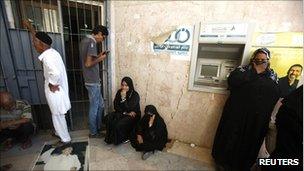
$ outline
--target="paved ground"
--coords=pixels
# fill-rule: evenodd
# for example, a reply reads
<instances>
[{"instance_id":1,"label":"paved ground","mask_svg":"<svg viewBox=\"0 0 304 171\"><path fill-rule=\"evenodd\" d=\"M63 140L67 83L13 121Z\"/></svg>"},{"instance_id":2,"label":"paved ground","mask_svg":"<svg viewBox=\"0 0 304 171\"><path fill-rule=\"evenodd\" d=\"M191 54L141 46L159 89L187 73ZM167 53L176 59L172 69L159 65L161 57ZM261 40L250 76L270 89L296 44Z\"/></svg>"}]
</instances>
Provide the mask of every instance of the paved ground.
<instances>
[{"instance_id":1,"label":"paved ground","mask_svg":"<svg viewBox=\"0 0 304 171\"><path fill-rule=\"evenodd\" d=\"M179 142L172 143L171 147L163 152L157 152L146 160L144 162L141 158L141 153L135 151L129 143L120 145L119 146L107 145L103 142L103 139L89 139L88 163L90 170L215 170L209 156L209 151L202 151L201 148L191 148L186 144ZM43 132L33 138L33 145L31 148L24 150L17 145L8 151L4 152L1 152L1 165L12 163L14 167L9 170L32 170L32 169L37 158L41 151L41 149L45 142L54 141L59 140ZM71 132L72 139L87 138L88 133L87 129L82 131Z\"/></svg>"},{"instance_id":2,"label":"paved ground","mask_svg":"<svg viewBox=\"0 0 304 171\"><path fill-rule=\"evenodd\" d=\"M202 161L196 160L171 153L158 151L153 155L146 160L145 161L141 159L141 153L136 151L131 147L130 143L124 144L118 145L120 146L107 145L99 139L90 139L90 159L89 166L90 170L214 170Z\"/></svg>"}]
</instances>

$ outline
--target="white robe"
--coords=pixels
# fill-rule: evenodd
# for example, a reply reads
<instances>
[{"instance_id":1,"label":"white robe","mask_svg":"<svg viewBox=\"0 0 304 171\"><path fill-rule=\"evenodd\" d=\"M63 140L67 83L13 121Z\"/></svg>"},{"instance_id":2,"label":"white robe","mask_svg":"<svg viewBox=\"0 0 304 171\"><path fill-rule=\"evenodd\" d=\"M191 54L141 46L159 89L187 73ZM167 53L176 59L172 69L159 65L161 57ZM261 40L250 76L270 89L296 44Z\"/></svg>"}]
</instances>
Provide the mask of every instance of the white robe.
<instances>
[{"instance_id":1,"label":"white robe","mask_svg":"<svg viewBox=\"0 0 304 171\"><path fill-rule=\"evenodd\" d=\"M67 76L65 66L62 59L61 55L55 50L51 48L42 53L38 58L43 64L43 68L45 81L45 85L44 86L46 99L52 114L55 115L61 115L67 113L67 112L71 107L71 105L69 97L69 93ZM53 85L59 85L59 91L54 92L51 92L48 85L49 83Z\"/></svg>"},{"instance_id":2,"label":"white robe","mask_svg":"<svg viewBox=\"0 0 304 171\"><path fill-rule=\"evenodd\" d=\"M49 159L45 165L44 168L44 170L66 170L71 171L69 170L73 167L76 167L76 170L79 170L81 166L81 164L79 160L77 155L67 155L62 154L58 155L51 155Z\"/></svg>"}]
</instances>

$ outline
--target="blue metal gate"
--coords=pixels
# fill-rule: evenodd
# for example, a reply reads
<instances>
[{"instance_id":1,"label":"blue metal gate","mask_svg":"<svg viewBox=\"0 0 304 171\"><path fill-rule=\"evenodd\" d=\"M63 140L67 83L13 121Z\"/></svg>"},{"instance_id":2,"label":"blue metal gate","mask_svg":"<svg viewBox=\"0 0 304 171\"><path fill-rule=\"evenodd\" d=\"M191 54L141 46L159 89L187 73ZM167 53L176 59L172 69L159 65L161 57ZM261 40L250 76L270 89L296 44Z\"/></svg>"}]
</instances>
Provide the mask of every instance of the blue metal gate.
<instances>
[{"instance_id":1,"label":"blue metal gate","mask_svg":"<svg viewBox=\"0 0 304 171\"><path fill-rule=\"evenodd\" d=\"M48 129L52 127L49 108L46 104L44 92L44 86L42 66L37 57L39 56L32 45L31 37L27 30L22 29L21 20L25 18L33 20L33 24L37 30L46 31L52 37L53 41L52 47L60 53L66 65L70 91L69 93L72 105L69 118L70 127L76 129L87 129L88 101L87 92L83 84L82 71L79 62L78 49L79 43L83 36L89 33L95 25L101 24L102 20L101 16L102 10L101 2L95 2L91 1L87 4L72 0L33 0L25 1L11 0L9 3L4 1L0 1L1 17L0 15L1 37L1 54L0 59L1 63L0 78L0 91L6 90L12 93L15 98L20 99L24 99L30 102L34 110L34 119L42 129ZM102 80L107 84L107 69L106 62L101 69ZM107 98L109 93L103 90L107 109L108 103ZM7 10L11 8L17 10Z\"/></svg>"}]
</instances>

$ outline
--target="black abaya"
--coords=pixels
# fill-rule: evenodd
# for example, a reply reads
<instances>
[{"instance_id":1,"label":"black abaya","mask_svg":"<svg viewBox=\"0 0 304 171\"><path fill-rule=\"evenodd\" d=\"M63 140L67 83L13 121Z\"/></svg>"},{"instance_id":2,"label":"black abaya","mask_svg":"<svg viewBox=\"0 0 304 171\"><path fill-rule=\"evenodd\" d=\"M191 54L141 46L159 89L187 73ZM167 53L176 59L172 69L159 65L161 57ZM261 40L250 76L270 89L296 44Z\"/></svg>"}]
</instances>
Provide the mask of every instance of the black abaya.
<instances>
[{"instance_id":1,"label":"black abaya","mask_svg":"<svg viewBox=\"0 0 304 171\"><path fill-rule=\"evenodd\" d=\"M299 165L288 165L290 166L284 165L280 165L265 167L264 170L271 170L275 171L279 170L290 171L297 171L303 170L303 86L301 86L295 90L282 101L282 105L279 110L276 116L277 137L276 142L276 146L273 152L271 153L270 158L275 159L298 159Z\"/></svg>"},{"instance_id":2,"label":"black abaya","mask_svg":"<svg viewBox=\"0 0 304 171\"><path fill-rule=\"evenodd\" d=\"M146 111L150 109L152 109L153 113L155 114L155 118L153 123L151 127L149 127L149 121L151 116L152 118L152 115L147 114L146 113L140 121L137 127L134 131L131 137L131 144L136 150L137 151L150 152L148 151L160 150L160 151L164 148L166 144L168 139L168 135L166 125L162 117L157 112L155 107L151 105L148 105L145 110ZM140 144L137 140L137 135L141 135L143 139L143 143Z\"/></svg>"},{"instance_id":3,"label":"black abaya","mask_svg":"<svg viewBox=\"0 0 304 171\"><path fill-rule=\"evenodd\" d=\"M215 136L212 153L216 163L228 170L249 170L250 168L255 162L260 148L267 131L272 110L279 97L279 92L276 75L273 71L269 70L259 74L250 66L240 67L236 68L230 75L228 79L228 83L230 91L230 95L225 104L220 122Z\"/></svg>"},{"instance_id":4,"label":"black abaya","mask_svg":"<svg viewBox=\"0 0 304 171\"><path fill-rule=\"evenodd\" d=\"M133 92L131 92L126 95L128 95L127 100L123 101L120 94L122 90L119 90L116 95L114 101L114 106L115 112L110 113L107 117L106 126L106 133L105 142L111 144L117 145L123 142L128 139L129 139L130 132L134 129L134 127L139 120L140 118L140 103L139 105L140 98L137 92L133 90L129 90ZM132 111L136 113L136 117L129 116L128 113Z\"/></svg>"}]
</instances>

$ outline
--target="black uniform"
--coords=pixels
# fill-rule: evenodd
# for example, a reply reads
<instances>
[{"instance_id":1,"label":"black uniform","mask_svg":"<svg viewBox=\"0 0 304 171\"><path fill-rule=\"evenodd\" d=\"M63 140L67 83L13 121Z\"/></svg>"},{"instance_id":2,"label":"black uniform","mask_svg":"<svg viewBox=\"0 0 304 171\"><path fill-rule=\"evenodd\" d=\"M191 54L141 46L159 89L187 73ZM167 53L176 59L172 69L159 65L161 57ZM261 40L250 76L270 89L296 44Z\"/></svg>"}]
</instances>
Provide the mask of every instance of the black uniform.
<instances>
[{"instance_id":1,"label":"black uniform","mask_svg":"<svg viewBox=\"0 0 304 171\"><path fill-rule=\"evenodd\" d=\"M230 75L228 79L228 83L230 91L230 95L225 104L220 122L215 137L212 151L212 155L217 163L228 170L249 170L250 168L255 162L264 137L267 133L268 125L273 108L279 97L279 93L276 74L271 70L267 69L265 72L258 74L254 68L250 65L246 66L241 66L235 69Z\"/></svg>"}]
</instances>

